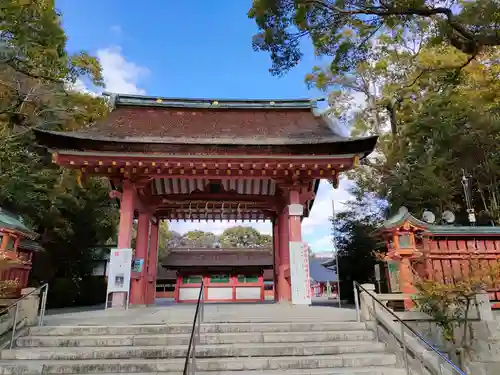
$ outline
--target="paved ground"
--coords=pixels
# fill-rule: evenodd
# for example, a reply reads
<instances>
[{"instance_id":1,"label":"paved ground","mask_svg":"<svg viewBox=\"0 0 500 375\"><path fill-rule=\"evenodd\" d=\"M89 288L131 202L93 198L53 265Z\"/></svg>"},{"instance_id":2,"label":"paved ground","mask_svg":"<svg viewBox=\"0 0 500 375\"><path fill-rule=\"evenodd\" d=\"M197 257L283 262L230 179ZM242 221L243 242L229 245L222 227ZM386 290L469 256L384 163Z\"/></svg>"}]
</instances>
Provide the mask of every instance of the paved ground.
<instances>
[{"instance_id":1,"label":"paved ground","mask_svg":"<svg viewBox=\"0 0 500 375\"><path fill-rule=\"evenodd\" d=\"M196 306L192 304L161 303L157 306L149 307L137 307L126 310L118 310L112 309L104 310L103 306L75 309L64 309L57 311L50 311L45 318L44 325L112 325L145 324L185 323L192 322ZM329 301L320 301L320 305L304 306L270 303L234 304L213 304L207 303L204 307L204 322L222 322L229 321L254 322L276 321L276 318L287 320L298 320L303 319L308 321L315 319L326 321L335 321L356 320L355 310L351 308L338 308L336 304L332 305Z\"/></svg>"}]
</instances>

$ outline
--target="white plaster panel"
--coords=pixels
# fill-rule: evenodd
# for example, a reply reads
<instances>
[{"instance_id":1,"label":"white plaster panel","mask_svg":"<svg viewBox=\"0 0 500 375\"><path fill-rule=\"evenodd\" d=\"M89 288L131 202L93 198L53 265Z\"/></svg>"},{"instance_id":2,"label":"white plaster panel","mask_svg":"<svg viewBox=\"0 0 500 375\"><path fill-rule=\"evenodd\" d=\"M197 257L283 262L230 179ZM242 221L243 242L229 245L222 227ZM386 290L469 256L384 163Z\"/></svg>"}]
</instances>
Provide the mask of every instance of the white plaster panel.
<instances>
[{"instance_id":1,"label":"white plaster panel","mask_svg":"<svg viewBox=\"0 0 500 375\"><path fill-rule=\"evenodd\" d=\"M232 300L232 287L208 287L208 300Z\"/></svg>"},{"instance_id":2,"label":"white plaster panel","mask_svg":"<svg viewBox=\"0 0 500 375\"><path fill-rule=\"evenodd\" d=\"M179 299L180 301L193 300L198 300L200 288L182 288L182 286L179 290Z\"/></svg>"},{"instance_id":3,"label":"white plaster panel","mask_svg":"<svg viewBox=\"0 0 500 375\"><path fill-rule=\"evenodd\" d=\"M260 300L261 298L261 288L259 287L236 287L236 299L239 300Z\"/></svg>"}]
</instances>

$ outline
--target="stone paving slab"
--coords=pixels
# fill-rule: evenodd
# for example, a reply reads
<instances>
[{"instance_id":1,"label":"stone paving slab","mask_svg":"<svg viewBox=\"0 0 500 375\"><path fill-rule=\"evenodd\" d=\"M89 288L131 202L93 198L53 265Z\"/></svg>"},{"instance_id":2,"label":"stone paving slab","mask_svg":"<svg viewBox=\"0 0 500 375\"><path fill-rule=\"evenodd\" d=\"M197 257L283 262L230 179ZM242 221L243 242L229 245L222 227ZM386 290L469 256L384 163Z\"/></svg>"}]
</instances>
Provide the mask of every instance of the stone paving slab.
<instances>
[{"instance_id":1,"label":"stone paving slab","mask_svg":"<svg viewBox=\"0 0 500 375\"><path fill-rule=\"evenodd\" d=\"M57 336L52 335L48 336L29 336L19 337L16 341L17 347L83 347L126 346L183 345L188 345L190 338L190 334L184 334L118 335L104 335L100 336L96 335L74 336L63 335ZM323 330L325 331L295 332L268 332L206 333L200 336L200 344L256 343L267 343L278 342L297 343L327 341L337 341L374 340L374 332L366 330L334 331Z\"/></svg>"},{"instance_id":2,"label":"stone paving slab","mask_svg":"<svg viewBox=\"0 0 500 375\"><path fill-rule=\"evenodd\" d=\"M319 342L296 343L292 346L288 343L256 343L201 345L196 348L197 359L219 357L262 357L295 356L330 355L350 353L365 353L384 352L385 346L381 343L353 341ZM125 346L109 347L79 347L23 348L8 350L0 351L0 359L9 360L77 360L110 359L130 359L185 358L187 353L187 346L183 345L173 346L139 346L129 347Z\"/></svg>"},{"instance_id":3,"label":"stone paving slab","mask_svg":"<svg viewBox=\"0 0 500 375\"><path fill-rule=\"evenodd\" d=\"M202 334L209 333L221 333L254 332L257 334L268 332L300 332L362 330L367 329L368 324L363 322L333 322L321 320L311 320L300 322L295 321L287 322L274 322L270 323L266 322L222 323L203 323L199 329ZM97 335L133 335L156 334L190 334L192 330L192 323L166 323L153 325L144 324L140 325L85 325L63 326L52 326L32 327L28 328L28 335L35 335L56 336L67 335L86 335L90 336Z\"/></svg>"},{"instance_id":4,"label":"stone paving slab","mask_svg":"<svg viewBox=\"0 0 500 375\"><path fill-rule=\"evenodd\" d=\"M338 308L327 306L301 306L286 304L205 304L204 309L204 322L221 322L225 321L238 322L253 321L257 322L274 321L290 321L318 319L324 319L330 321L354 321L356 317L355 310L348 308ZM120 310L114 309L65 313L46 316L44 325L66 325L73 324L77 325L94 324L104 325L125 323L130 324L160 324L168 322L193 322L196 305L176 304L175 305L131 308L127 310Z\"/></svg>"},{"instance_id":5,"label":"stone paving slab","mask_svg":"<svg viewBox=\"0 0 500 375\"><path fill-rule=\"evenodd\" d=\"M199 371L233 371L256 370L301 369L383 366L396 366L396 358L393 354L377 353L365 353L361 355L357 353L352 354L309 356L252 357L248 358L235 357L231 358L203 358L197 359L197 367ZM178 372L184 369L184 359L118 359L77 361L71 360L56 360L48 362L44 360L21 361L15 364L9 361L0 360L0 367L3 375L28 374L74 374L83 373L90 374L105 373Z\"/></svg>"},{"instance_id":6,"label":"stone paving slab","mask_svg":"<svg viewBox=\"0 0 500 375\"><path fill-rule=\"evenodd\" d=\"M406 370L392 367L380 367L349 368L331 368L309 369L302 369L272 370L236 371L215 371L203 372L197 371L195 375L407 375ZM152 373L134 373L134 375L156 375L169 374L169 372L156 372ZM100 373L100 375L118 375L115 373ZM75 375L88 375L86 374L72 374Z\"/></svg>"},{"instance_id":7,"label":"stone paving slab","mask_svg":"<svg viewBox=\"0 0 500 375\"><path fill-rule=\"evenodd\" d=\"M267 370L263 371L259 370L251 371L222 371L224 372L217 371L203 372L197 371L195 375L406 375L406 370L402 369L387 367L365 367L361 368L342 368L338 369L334 368L306 369L294 370L296 369L278 370ZM155 375L170 374L167 372L156 372L152 373L134 373L134 375ZM116 375L116 373L100 373L100 375ZM88 375L86 374L73 374L76 375Z\"/></svg>"}]
</instances>

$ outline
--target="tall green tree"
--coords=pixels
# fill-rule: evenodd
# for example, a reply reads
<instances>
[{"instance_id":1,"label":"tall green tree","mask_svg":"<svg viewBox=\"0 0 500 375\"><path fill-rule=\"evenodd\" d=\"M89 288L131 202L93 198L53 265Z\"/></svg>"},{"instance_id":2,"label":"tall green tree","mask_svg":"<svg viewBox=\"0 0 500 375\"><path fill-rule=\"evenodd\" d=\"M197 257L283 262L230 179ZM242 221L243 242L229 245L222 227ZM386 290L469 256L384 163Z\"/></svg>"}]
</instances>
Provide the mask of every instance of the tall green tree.
<instances>
[{"instance_id":1,"label":"tall green tree","mask_svg":"<svg viewBox=\"0 0 500 375\"><path fill-rule=\"evenodd\" d=\"M240 226L236 226L227 229L221 234L220 239L221 246L230 248L233 247L243 247L247 248L252 247L269 247L272 243L272 237L268 235L264 235L255 229L251 227Z\"/></svg>"},{"instance_id":2,"label":"tall green tree","mask_svg":"<svg viewBox=\"0 0 500 375\"><path fill-rule=\"evenodd\" d=\"M193 231L189 231L184 234L183 237L185 244L185 246L190 247L206 248L210 248L214 247L214 246L217 241L217 237L212 233L199 230L195 230Z\"/></svg>"},{"instance_id":3,"label":"tall green tree","mask_svg":"<svg viewBox=\"0 0 500 375\"><path fill-rule=\"evenodd\" d=\"M386 204L373 194L365 194L355 188L352 192L356 198L347 203L346 211L336 213L332 219L334 240L338 253L338 264L341 283L341 298L353 301L353 293L352 282L356 281L360 283L374 283L374 266L378 262L373 252L384 250L386 244L378 238L377 230L384 219Z\"/></svg>"},{"instance_id":4,"label":"tall green tree","mask_svg":"<svg viewBox=\"0 0 500 375\"><path fill-rule=\"evenodd\" d=\"M98 85L102 84L101 68L97 60L84 52L69 54L66 49L66 36L60 22L60 16L52 0L29 1L19 0L0 0L0 205L20 214L41 235L40 240L45 251L36 255L32 273L32 282L45 281L51 283L49 303L59 306L82 302L85 288L94 290L93 295L105 294L87 283L93 270L95 254L88 249L105 243L115 236L117 224L117 209L107 195L109 188L107 181L99 179L89 179L83 187L79 186L74 172L61 169L51 163L51 156L35 145L31 130L35 128L48 128L62 130L74 130L84 126L107 113L108 105L101 99L72 90L73 85L79 80Z\"/></svg>"}]
</instances>

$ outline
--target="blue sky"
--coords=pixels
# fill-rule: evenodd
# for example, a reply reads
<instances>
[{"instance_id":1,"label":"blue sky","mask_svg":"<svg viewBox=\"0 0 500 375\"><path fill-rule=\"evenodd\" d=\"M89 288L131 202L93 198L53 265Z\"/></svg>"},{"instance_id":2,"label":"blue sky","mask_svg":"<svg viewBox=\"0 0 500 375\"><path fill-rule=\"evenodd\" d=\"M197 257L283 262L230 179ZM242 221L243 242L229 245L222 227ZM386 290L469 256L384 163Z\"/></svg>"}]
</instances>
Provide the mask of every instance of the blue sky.
<instances>
[{"instance_id":1,"label":"blue sky","mask_svg":"<svg viewBox=\"0 0 500 375\"><path fill-rule=\"evenodd\" d=\"M315 59L311 46L304 44L304 57L297 67L282 78L273 77L268 71L271 64L269 54L254 52L251 46L252 35L257 31L256 24L246 16L251 0L174 1L152 0L143 3L127 0L89 0L83 1L61 0L56 3L63 16L63 24L69 38L68 47L70 51L85 50L99 57L102 65L107 91L122 93L133 93L160 96L211 98L316 98L322 93L306 88L304 77L314 65L320 63ZM315 252L331 250L329 217L332 213L331 202L333 196L337 202L335 207L340 207L342 201L348 198L345 180L335 192L327 182L322 183L311 217L303 222L304 240L310 244ZM193 229L211 230L217 233L234 224L172 223L172 228L181 231ZM256 227L263 232L270 232L270 224L257 222ZM85 88L85 83L80 81L81 88Z\"/></svg>"}]
</instances>

